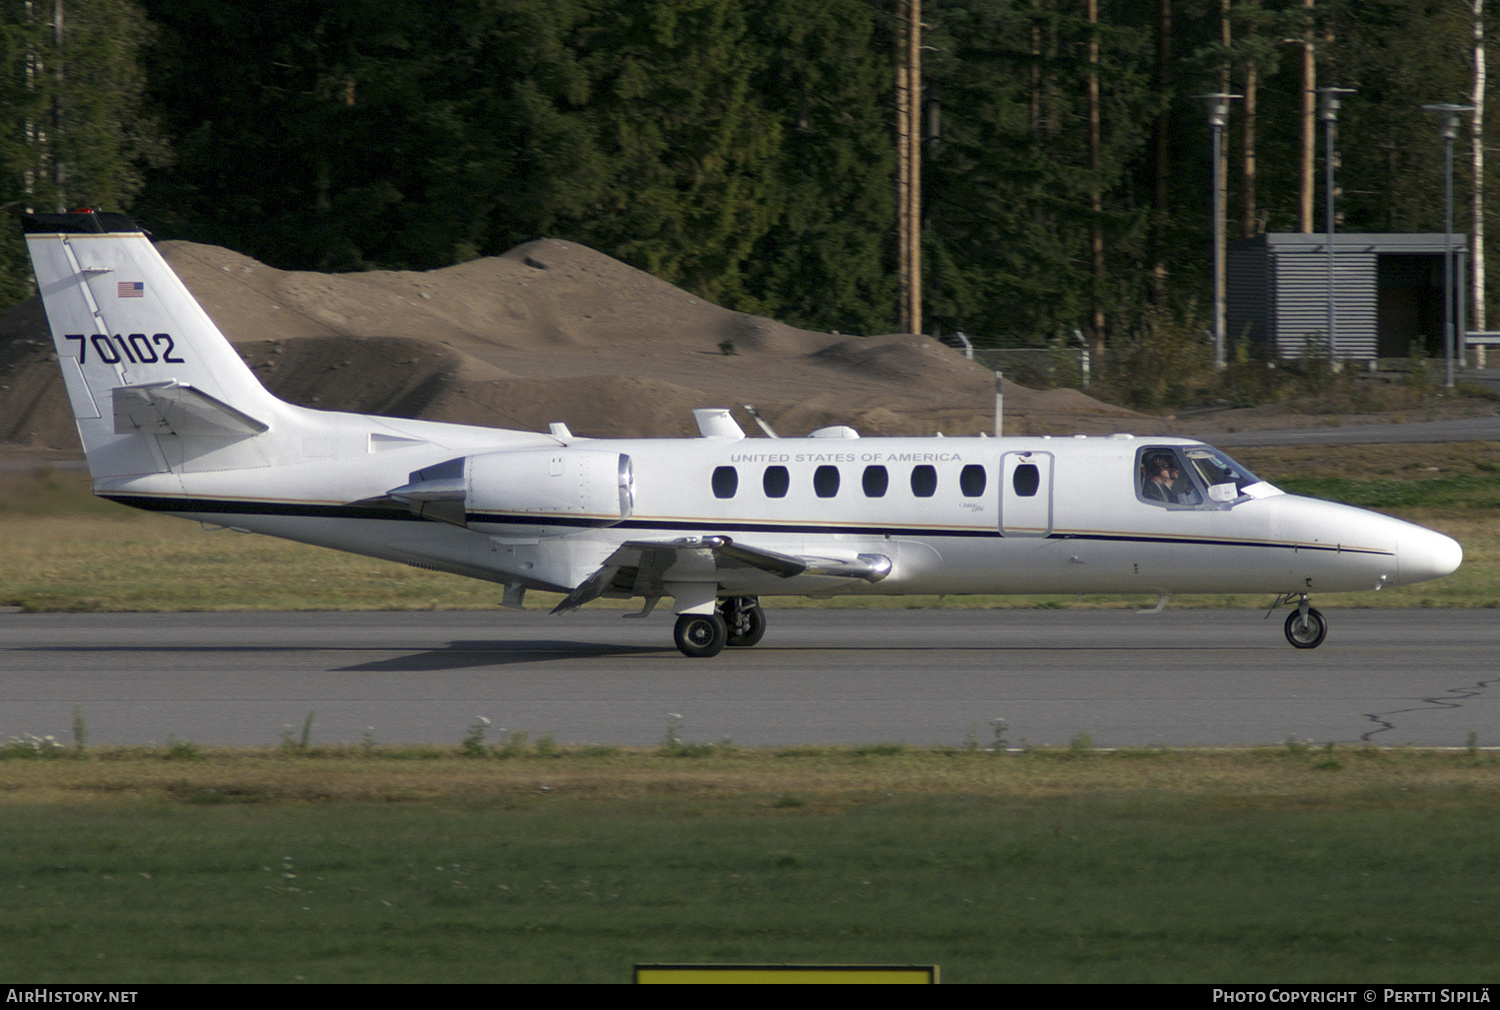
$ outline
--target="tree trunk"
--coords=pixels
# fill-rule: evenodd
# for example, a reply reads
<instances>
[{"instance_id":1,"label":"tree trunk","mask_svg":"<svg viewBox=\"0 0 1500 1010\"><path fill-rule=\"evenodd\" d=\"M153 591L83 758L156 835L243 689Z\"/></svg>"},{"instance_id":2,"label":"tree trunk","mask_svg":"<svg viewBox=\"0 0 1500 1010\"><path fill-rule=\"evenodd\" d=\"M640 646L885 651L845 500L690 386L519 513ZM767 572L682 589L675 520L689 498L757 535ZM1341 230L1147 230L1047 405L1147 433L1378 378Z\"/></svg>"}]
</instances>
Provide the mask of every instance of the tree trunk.
<instances>
[{"instance_id":1,"label":"tree trunk","mask_svg":"<svg viewBox=\"0 0 1500 1010\"><path fill-rule=\"evenodd\" d=\"M1231 94L1232 78L1232 64L1228 54L1232 45L1232 38L1230 18L1230 0L1220 0L1220 12L1221 44L1226 55L1220 70L1220 93L1226 95ZM1219 218L1219 234L1227 236L1228 198L1229 162L1229 136L1226 128L1221 148L1217 176L1220 188L1218 196Z\"/></svg>"},{"instance_id":2,"label":"tree trunk","mask_svg":"<svg viewBox=\"0 0 1500 1010\"><path fill-rule=\"evenodd\" d=\"M1170 181L1171 168L1170 143L1170 107L1161 109L1156 121L1154 138L1155 178L1153 234L1155 261L1153 272L1153 299L1158 306L1165 304L1168 276L1165 254L1169 221ZM1159 95L1167 95L1170 85L1172 16L1171 0L1160 0L1157 39L1156 87Z\"/></svg>"},{"instance_id":3,"label":"tree trunk","mask_svg":"<svg viewBox=\"0 0 1500 1010\"><path fill-rule=\"evenodd\" d=\"M1315 113L1316 72L1314 42L1314 27L1312 23L1314 0L1304 0L1303 4L1309 21L1304 35L1302 73L1302 99L1299 189L1299 230L1303 233L1311 233L1313 229L1315 145L1314 117Z\"/></svg>"},{"instance_id":4,"label":"tree trunk","mask_svg":"<svg viewBox=\"0 0 1500 1010\"><path fill-rule=\"evenodd\" d=\"M1486 330L1487 315L1486 310L1483 195L1484 191L1484 162L1483 123L1486 79L1486 67L1483 25L1484 0L1472 0L1473 12L1474 79L1471 102L1474 108L1471 121L1473 184L1473 244L1470 252L1472 265L1472 307L1475 330ZM1476 352L1481 356L1478 365L1483 366L1483 348Z\"/></svg>"},{"instance_id":5,"label":"tree trunk","mask_svg":"<svg viewBox=\"0 0 1500 1010\"><path fill-rule=\"evenodd\" d=\"M907 8L897 17L897 39L895 100L896 104L896 154L897 168L899 331L905 333L920 332L920 265L912 256L914 237L919 231L919 219L912 213L918 181L911 149L918 143L912 121L913 110L919 105L910 57L918 14L912 9L919 0L906 0L901 6Z\"/></svg>"},{"instance_id":6,"label":"tree trunk","mask_svg":"<svg viewBox=\"0 0 1500 1010\"><path fill-rule=\"evenodd\" d=\"M1256 189L1257 89L1258 85L1256 61L1252 57L1247 63L1245 71L1243 137L1243 195L1242 238L1253 238L1261 231L1257 218ZM1249 0L1251 8L1258 6L1258 0Z\"/></svg>"},{"instance_id":7,"label":"tree trunk","mask_svg":"<svg viewBox=\"0 0 1500 1010\"><path fill-rule=\"evenodd\" d=\"M1102 149L1099 80L1098 1L1087 0L1087 13L1089 28L1087 48L1087 90L1089 133L1089 162L1091 177L1090 201L1091 217L1090 241L1093 279L1091 298L1092 303L1091 342L1095 355L1102 355L1105 339L1105 320L1102 297L1104 277L1104 244L1102 224Z\"/></svg>"}]
</instances>

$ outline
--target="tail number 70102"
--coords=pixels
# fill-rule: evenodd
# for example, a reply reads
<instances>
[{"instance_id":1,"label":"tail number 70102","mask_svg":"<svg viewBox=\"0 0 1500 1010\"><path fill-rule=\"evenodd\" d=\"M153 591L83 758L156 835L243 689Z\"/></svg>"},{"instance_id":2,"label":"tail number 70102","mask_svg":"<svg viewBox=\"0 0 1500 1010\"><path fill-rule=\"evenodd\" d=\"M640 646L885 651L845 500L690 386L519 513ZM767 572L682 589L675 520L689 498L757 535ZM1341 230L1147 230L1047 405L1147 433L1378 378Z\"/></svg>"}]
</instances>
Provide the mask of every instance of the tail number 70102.
<instances>
[{"instance_id":1,"label":"tail number 70102","mask_svg":"<svg viewBox=\"0 0 1500 1010\"><path fill-rule=\"evenodd\" d=\"M175 345L172 337L165 333L156 333L149 338L141 332L126 336L98 334L90 336L70 334L65 336L66 340L79 342L79 364L85 364L90 342L103 363L116 364L124 360L132 364L155 363L159 361L170 363L185 363L184 359L174 356ZM165 345L159 357L156 348Z\"/></svg>"}]
</instances>

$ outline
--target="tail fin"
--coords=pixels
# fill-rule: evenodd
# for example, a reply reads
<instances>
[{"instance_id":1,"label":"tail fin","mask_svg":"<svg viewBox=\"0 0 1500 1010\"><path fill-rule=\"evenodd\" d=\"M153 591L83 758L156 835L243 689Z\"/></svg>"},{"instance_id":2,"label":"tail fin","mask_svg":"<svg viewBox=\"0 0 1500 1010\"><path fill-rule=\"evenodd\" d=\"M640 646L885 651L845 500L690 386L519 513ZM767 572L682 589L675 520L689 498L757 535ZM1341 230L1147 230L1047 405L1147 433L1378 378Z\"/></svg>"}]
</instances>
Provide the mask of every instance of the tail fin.
<instances>
[{"instance_id":1,"label":"tail fin","mask_svg":"<svg viewBox=\"0 0 1500 1010\"><path fill-rule=\"evenodd\" d=\"M216 455L268 429L286 407L266 390L137 226L122 214L82 213L26 215L22 224L77 426L94 480L180 470L191 460ZM255 452L229 452L235 466L254 465Z\"/></svg>"}]
</instances>

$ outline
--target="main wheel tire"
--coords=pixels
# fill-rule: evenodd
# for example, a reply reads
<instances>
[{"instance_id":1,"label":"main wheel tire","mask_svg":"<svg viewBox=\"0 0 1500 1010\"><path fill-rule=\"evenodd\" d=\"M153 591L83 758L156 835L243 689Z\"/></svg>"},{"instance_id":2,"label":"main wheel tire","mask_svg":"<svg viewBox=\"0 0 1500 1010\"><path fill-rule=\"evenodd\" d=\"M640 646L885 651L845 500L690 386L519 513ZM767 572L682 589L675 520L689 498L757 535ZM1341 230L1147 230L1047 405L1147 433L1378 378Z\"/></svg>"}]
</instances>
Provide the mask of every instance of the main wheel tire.
<instances>
[{"instance_id":1,"label":"main wheel tire","mask_svg":"<svg viewBox=\"0 0 1500 1010\"><path fill-rule=\"evenodd\" d=\"M679 616L674 629L675 644L684 655L695 658L710 658L720 653L726 645L728 630L724 619L717 614L684 614Z\"/></svg>"},{"instance_id":2,"label":"main wheel tire","mask_svg":"<svg viewBox=\"0 0 1500 1010\"><path fill-rule=\"evenodd\" d=\"M1317 609L1308 608L1305 621L1299 609L1292 612L1285 623L1285 634L1288 641L1293 647L1300 649L1310 649L1318 647L1325 639L1327 631L1327 621Z\"/></svg>"},{"instance_id":3,"label":"main wheel tire","mask_svg":"<svg viewBox=\"0 0 1500 1010\"><path fill-rule=\"evenodd\" d=\"M731 647L750 647L756 645L764 635L766 628L766 619L763 609L757 604L750 604L732 612L727 616L728 635L726 644Z\"/></svg>"}]
</instances>

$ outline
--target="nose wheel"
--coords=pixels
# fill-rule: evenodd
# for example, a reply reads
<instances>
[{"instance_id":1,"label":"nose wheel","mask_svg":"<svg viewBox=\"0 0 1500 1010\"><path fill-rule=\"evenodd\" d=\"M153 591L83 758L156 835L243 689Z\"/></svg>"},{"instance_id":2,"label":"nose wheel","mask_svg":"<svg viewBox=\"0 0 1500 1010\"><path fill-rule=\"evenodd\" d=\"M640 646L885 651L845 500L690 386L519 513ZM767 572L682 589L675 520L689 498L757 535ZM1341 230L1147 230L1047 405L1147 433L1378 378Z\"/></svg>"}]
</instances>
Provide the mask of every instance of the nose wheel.
<instances>
[{"instance_id":1,"label":"nose wheel","mask_svg":"<svg viewBox=\"0 0 1500 1010\"><path fill-rule=\"evenodd\" d=\"M1300 607L1289 614L1285 624L1285 634L1288 641L1293 647L1300 649L1312 649L1317 647L1323 642L1327 632L1327 621L1319 611L1307 606L1305 596Z\"/></svg>"}]
</instances>

